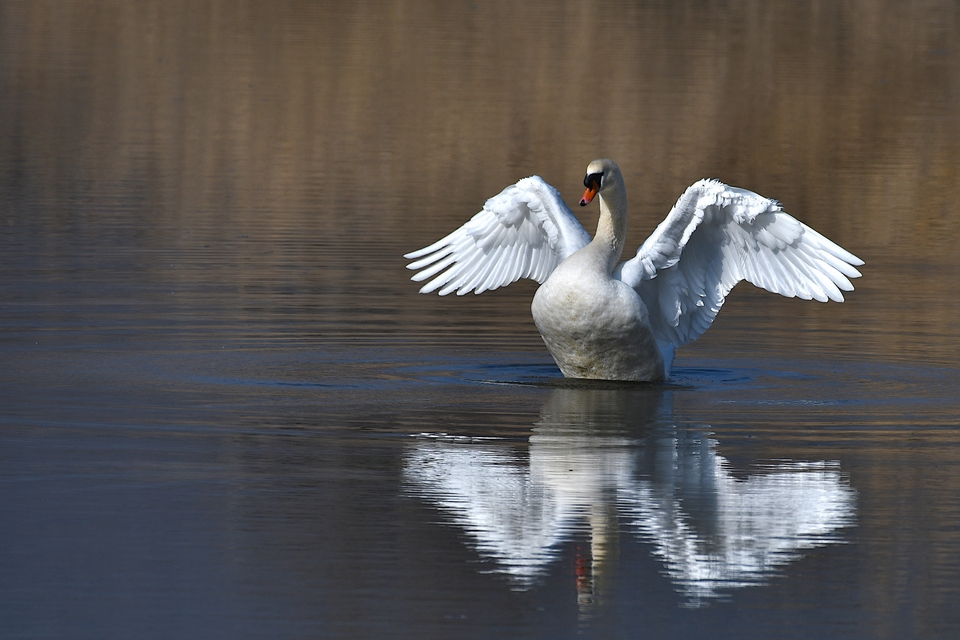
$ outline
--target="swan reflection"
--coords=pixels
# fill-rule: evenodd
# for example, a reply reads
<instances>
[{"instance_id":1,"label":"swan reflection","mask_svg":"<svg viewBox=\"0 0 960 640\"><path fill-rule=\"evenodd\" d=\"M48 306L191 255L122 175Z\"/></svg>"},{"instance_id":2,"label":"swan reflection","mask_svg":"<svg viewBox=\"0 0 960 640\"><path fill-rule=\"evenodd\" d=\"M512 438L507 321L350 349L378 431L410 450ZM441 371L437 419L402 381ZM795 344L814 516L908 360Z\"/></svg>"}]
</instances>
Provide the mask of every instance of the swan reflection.
<instances>
[{"instance_id":1,"label":"swan reflection","mask_svg":"<svg viewBox=\"0 0 960 640\"><path fill-rule=\"evenodd\" d=\"M705 433L678 429L673 424L668 394L658 389L607 390L567 388L551 392L527 445L514 447L490 441L423 434L406 456L404 470L408 490L437 507L471 536L478 552L489 559L520 588L530 587L561 554L564 541L587 539L577 554L577 581L581 602L590 602L596 585L613 572L622 529L651 544L668 577L691 606L722 595L726 590L761 583L778 567L799 558L805 549L842 542L837 530L854 523L856 495L835 461L774 461L752 468L749 477L735 476L728 461L717 452L717 442Z\"/></svg>"}]
</instances>

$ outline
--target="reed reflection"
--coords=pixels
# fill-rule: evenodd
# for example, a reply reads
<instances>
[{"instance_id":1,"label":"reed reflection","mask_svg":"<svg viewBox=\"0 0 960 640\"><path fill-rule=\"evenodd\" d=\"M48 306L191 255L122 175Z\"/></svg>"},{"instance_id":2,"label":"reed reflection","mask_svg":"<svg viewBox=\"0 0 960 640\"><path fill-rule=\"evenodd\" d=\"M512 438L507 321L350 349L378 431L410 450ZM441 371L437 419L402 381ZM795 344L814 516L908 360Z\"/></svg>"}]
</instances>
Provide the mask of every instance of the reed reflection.
<instances>
[{"instance_id":1,"label":"reed reflection","mask_svg":"<svg viewBox=\"0 0 960 640\"><path fill-rule=\"evenodd\" d=\"M671 392L658 389L595 389L565 388L552 391L524 451L494 441L425 433L406 455L404 473L409 490L444 513L452 524L468 532L478 553L496 562L497 570L509 576L517 589L531 588L575 541L577 589L581 604L590 604L618 572L630 570L620 566L618 549L624 534L649 545L686 605L698 606L740 587L761 584L781 566L800 558L804 550L842 542L841 529L855 522L856 496L836 461L777 460L751 466L749 474L734 473L730 462L717 452L718 442L704 429L679 428L672 421Z\"/></svg>"}]
</instances>

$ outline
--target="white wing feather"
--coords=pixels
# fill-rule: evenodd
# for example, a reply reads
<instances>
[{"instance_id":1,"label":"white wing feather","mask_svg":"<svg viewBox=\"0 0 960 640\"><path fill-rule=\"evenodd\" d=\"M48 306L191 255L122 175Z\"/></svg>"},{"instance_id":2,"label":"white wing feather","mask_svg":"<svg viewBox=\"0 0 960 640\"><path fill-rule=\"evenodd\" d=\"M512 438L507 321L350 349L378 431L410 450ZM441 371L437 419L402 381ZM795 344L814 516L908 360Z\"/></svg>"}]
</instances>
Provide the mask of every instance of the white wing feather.
<instances>
[{"instance_id":1,"label":"white wing feather","mask_svg":"<svg viewBox=\"0 0 960 640\"><path fill-rule=\"evenodd\" d=\"M427 294L438 289L441 296L456 291L460 296L475 290L476 294L513 283L520 278L530 278L540 283L545 281L561 261L590 242L590 236L564 202L558 191L537 175L521 180L487 201L482 210L461 227L432 245L405 255L407 259L418 259L406 268L419 271L411 279L418 282L433 278L419 290Z\"/></svg>"},{"instance_id":2,"label":"white wing feather","mask_svg":"<svg viewBox=\"0 0 960 640\"><path fill-rule=\"evenodd\" d=\"M780 205L753 192L728 186L715 180L701 180L687 189L665 219L639 249L636 256L618 267L619 278L637 290L650 312L655 338L677 347L696 339L711 325L730 290L742 280L781 295L806 299L843 301L842 291L854 290L850 280L861 275L854 265L864 264L861 260L781 210Z\"/></svg>"}]
</instances>

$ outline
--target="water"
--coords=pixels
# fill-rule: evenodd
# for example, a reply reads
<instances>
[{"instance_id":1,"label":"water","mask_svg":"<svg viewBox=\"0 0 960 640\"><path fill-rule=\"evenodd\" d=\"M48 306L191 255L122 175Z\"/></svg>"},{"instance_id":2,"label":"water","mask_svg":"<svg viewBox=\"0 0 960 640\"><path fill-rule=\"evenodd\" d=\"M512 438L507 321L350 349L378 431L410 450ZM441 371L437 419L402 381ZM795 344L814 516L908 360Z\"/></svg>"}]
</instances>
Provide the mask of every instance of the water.
<instances>
[{"instance_id":1,"label":"water","mask_svg":"<svg viewBox=\"0 0 960 640\"><path fill-rule=\"evenodd\" d=\"M953 637L960 629L960 414L956 165L960 141L960 11L951 3L582 4L559 8L547 3L171 3L0 2L0 637L737 637ZM688 184L705 175L756 190L867 261L844 305L787 300L740 285L703 339L681 350L670 385L573 384L561 380L529 318L530 282L463 299L419 296L400 256L459 226L487 198L522 176L538 172L573 201L589 159L613 157L623 167L631 197L631 252ZM577 210L592 231L596 211Z\"/></svg>"}]
</instances>

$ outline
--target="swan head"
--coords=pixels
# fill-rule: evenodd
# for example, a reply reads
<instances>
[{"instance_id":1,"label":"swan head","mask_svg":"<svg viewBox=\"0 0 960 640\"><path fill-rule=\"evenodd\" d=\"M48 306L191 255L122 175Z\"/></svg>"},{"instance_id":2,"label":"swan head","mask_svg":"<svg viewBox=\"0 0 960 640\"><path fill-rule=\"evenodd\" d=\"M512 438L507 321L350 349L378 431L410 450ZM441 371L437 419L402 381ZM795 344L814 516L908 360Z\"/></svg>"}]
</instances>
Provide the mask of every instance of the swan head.
<instances>
[{"instance_id":1,"label":"swan head","mask_svg":"<svg viewBox=\"0 0 960 640\"><path fill-rule=\"evenodd\" d=\"M593 161L588 165L584 181L584 185L586 189L580 202L580 206L585 206L591 202L597 194L612 188L617 184L622 183L622 179L619 168L613 160L605 159L598 159Z\"/></svg>"}]
</instances>

